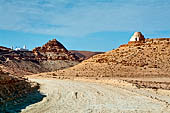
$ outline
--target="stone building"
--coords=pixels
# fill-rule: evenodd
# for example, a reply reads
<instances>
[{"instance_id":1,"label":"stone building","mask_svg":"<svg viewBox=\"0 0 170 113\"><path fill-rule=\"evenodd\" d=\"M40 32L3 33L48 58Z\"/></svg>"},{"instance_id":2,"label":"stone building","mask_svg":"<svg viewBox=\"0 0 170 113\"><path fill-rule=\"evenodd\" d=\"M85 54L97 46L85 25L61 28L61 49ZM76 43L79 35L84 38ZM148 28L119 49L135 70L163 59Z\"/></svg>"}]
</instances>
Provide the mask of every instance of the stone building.
<instances>
[{"instance_id":1,"label":"stone building","mask_svg":"<svg viewBox=\"0 0 170 113\"><path fill-rule=\"evenodd\" d=\"M135 32L131 38L130 41L144 41L145 39L141 32Z\"/></svg>"}]
</instances>

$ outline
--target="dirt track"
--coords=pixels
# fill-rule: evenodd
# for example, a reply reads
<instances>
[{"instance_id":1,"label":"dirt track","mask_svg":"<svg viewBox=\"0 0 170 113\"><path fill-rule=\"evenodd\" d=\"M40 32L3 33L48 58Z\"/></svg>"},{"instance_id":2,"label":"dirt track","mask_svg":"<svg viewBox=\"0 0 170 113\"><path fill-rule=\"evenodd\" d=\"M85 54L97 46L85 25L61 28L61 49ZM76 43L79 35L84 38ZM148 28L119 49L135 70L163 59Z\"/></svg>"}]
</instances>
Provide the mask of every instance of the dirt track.
<instances>
[{"instance_id":1,"label":"dirt track","mask_svg":"<svg viewBox=\"0 0 170 113\"><path fill-rule=\"evenodd\" d=\"M170 105L169 107L170 99L170 92L162 90L154 91L150 89L139 89L135 87L130 84L118 81L118 80L108 80L106 85L106 81L101 81L95 82L78 80L78 81L67 80L45 79L31 79L41 84L41 88L40 91L47 96L40 102L27 107L26 109L22 110L22 113L115 113L119 112L142 113L150 112L157 113L163 112L167 113L170 112Z\"/></svg>"}]
</instances>

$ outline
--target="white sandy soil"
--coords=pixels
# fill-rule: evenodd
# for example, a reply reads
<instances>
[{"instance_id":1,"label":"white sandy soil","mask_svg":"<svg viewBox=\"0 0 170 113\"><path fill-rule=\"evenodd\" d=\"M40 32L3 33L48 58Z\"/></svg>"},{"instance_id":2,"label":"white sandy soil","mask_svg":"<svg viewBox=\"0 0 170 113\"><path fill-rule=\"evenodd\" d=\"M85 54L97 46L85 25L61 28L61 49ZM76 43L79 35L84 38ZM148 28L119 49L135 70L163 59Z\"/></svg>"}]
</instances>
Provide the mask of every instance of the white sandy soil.
<instances>
[{"instance_id":1,"label":"white sandy soil","mask_svg":"<svg viewBox=\"0 0 170 113\"><path fill-rule=\"evenodd\" d=\"M170 113L170 105L169 107L170 99L170 91L160 90L155 91L151 89L139 89L132 85L118 80L111 80L103 81L77 80L67 80L47 79L43 79L39 78L37 79L32 79L30 80L35 81L41 84L40 92L46 95L46 97L40 102L26 107L26 109L22 110L22 113L162 113Z\"/></svg>"}]
</instances>

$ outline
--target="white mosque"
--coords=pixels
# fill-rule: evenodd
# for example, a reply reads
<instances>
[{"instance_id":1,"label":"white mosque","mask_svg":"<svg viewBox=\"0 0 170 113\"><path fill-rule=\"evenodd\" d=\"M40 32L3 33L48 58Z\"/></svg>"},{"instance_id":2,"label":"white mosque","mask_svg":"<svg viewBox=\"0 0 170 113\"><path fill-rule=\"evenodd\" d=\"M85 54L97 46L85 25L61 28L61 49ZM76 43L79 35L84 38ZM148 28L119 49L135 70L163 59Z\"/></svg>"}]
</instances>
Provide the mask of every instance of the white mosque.
<instances>
[{"instance_id":1,"label":"white mosque","mask_svg":"<svg viewBox=\"0 0 170 113\"><path fill-rule=\"evenodd\" d=\"M144 35L143 36L141 32L135 32L131 38L130 41L144 41L145 40Z\"/></svg>"},{"instance_id":2,"label":"white mosque","mask_svg":"<svg viewBox=\"0 0 170 113\"><path fill-rule=\"evenodd\" d=\"M29 51L26 47L26 45L24 45L23 48L17 48L17 47L13 50L18 51ZM10 48L13 49L13 46Z\"/></svg>"}]
</instances>

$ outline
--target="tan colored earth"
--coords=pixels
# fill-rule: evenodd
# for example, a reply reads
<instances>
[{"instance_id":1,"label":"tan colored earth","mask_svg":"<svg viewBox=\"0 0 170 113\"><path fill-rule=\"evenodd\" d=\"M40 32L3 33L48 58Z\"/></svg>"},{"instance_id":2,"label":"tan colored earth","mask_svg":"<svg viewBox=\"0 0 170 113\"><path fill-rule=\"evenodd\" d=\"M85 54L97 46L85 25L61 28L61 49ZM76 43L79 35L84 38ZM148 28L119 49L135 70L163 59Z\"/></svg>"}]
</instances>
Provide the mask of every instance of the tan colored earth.
<instances>
[{"instance_id":1,"label":"tan colored earth","mask_svg":"<svg viewBox=\"0 0 170 113\"><path fill-rule=\"evenodd\" d=\"M129 42L128 44L122 45L118 48L114 50L107 52L103 54L96 55L71 68L60 70L54 72L42 73L34 75L28 76L30 80L34 81L40 84L40 92L45 96L42 101L33 104L26 107L22 109L21 113L115 113L123 112L130 113L158 113L162 112L169 113L170 111L170 79L169 81L170 73L170 38L164 38L160 39L147 39L143 42ZM54 63L49 62L44 64L47 66ZM44 49L42 48L42 49L44 53Z\"/></svg>"},{"instance_id":2,"label":"tan colored earth","mask_svg":"<svg viewBox=\"0 0 170 113\"><path fill-rule=\"evenodd\" d=\"M59 76L65 76L86 77L170 77L170 38L165 39L161 38L163 39L146 39L145 42L130 42L127 44L123 45L116 49L105 53L103 54L96 55L92 57L73 67L66 69L57 71L52 75Z\"/></svg>"},{"instance_id":3,"label":"tan colored earth","mask_svg":"<svg viewBox=\"0 0 170 113\"><path fill-rule=\"evenodd\" d=\"M124 113L122 112L131 113L170 113L170 79L169 81L170 73L170 38L167 39L146 39L145 42L130 42L127 44L123 45L116 49L102 54L96 55L71 68L56 71L56 72L43 73L35 75L29 76L33 81L40 83L40 92L48 96L40 102L27 107L27 108L21 111L24 113L90 113Z\"/></svg>"},{"instance_id":4,"label":"tan colored earth","mask_svg":"<svg viewBox=\"0 0 170 113\"><path fill-rule=\"evenodd\" d=\"M47 96L40 102L29 106L21 112L24 113L124 113L122 112L129 113L159 113L163 112L166 113L170 112L170 90L160 90L162 89L157 90L144 88L140 89L136 87L131 84L126 82L119 79L106 79L96 80L80 78L76 78L72 80L67 79L63 80L48 78L40 78L42 77L36 78L34 77L30 80L40 83L40 92Z\"/></svg>"}]
</instances>

